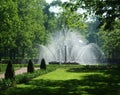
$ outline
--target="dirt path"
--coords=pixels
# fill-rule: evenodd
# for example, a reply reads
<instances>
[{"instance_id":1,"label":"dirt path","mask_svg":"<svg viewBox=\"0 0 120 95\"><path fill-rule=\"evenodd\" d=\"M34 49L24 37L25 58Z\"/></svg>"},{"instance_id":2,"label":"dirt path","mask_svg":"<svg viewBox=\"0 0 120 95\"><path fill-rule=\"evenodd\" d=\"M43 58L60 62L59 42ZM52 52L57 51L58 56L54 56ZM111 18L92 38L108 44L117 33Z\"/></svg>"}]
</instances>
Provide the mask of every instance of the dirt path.
<instances>
[{"instance_id":1,"label":"dirt path","mask_svg":"<svg viewBox=\"0 0 120 95\"><path fill-rule=\"evenodd\" d=\"M27 68L25 67L23 67L15 71L15 75L22 74L27 72ZM4 74L0 74L0 79L3 78L4 78ZM35 68L35 70L39 69L40 68Z\"/></svg>"}]
</instances>

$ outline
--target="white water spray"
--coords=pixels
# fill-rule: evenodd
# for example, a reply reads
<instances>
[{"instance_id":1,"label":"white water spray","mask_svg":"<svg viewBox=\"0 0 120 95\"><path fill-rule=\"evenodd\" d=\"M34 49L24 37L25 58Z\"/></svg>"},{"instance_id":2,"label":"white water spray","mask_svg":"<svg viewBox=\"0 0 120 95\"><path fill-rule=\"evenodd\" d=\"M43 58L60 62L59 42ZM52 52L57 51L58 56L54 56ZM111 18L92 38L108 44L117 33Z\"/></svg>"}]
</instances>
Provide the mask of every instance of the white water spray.
<instances>
[{"instance_id":1,"label":"white water spray","mask_svg":"<svg viewBox=\"0 0 120 95\"><path fill-rule=\"evenodd\" d=\"M86 64L97 64L102 62L105 61L105 57L103 52L102 51L97 45L93 43L87 44L82 40L80 35L76 32L71 32L67 30L63 30L65 31L60 31L55 33L51 38L51 40L49 44L45 46L41 45L40 46L40 61L43 57L47 62L47 63L51 63L53 62L62 64L63 63L71 63L75 64L74 63L84 64L88 65Z\"/></svg>"}]
</instances>

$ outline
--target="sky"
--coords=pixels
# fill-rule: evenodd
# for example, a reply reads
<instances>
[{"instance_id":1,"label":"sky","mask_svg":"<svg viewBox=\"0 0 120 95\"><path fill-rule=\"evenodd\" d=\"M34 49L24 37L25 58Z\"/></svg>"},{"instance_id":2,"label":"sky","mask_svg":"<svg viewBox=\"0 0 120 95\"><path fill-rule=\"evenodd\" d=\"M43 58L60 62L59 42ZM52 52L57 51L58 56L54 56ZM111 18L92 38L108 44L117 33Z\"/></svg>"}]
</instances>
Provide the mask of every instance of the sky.
<instances>
[{"instance_id":1,"label":"sky","mask_svg":"<svg viewBox=\"0 0 120 95\"><path fill-rule=\"evenodd\" d=\"M52 6L52 8L51 6L49 10L52 12L58 13L62 11L61 7L57 6ZM81 8L80 7L77 11L77 12L82 14L87 11L85 10L84 10ZM87 20L88 22L94 20L92 19L91 19L90 15ZM47 3L50 3L55 0L46 0ZM71 1L69 0L60 0L64 3L65 2Z\"/></svg>"},{"instance_id":2,"label":"sky","mask_svg":"<svg viewBox=\"0 0 120 95\"><path fill-rule=\"evenodd\" d=\"M61 7L57 6L52 6L51 8L50 6L50 11L57 13L58 13L62 11ZM47 3L50 3L55 0L46 0ZM68 1L70 0L61 0L62 2L63 3Z\"/></svg>"},{"instance_id":3,"label":"sky","mask_svg":"<svg viewBox=\"0 0 120 95\"><path fill-rule=\"evenodd\" d=\"M50 3L54 0L46 0L47 3ZM63 2L70 1L68 0L60 0Z\"/></svg>"},{"instance_id":4,"label":"sky","mask_svg":"<svg viewBox=\"0 0 120 95\"><path fill-rule=\"evenodd\" d=\"M57 13L61 12L62 11L61 7L57 6L52 6L51 8L50 6L50 11ZM77 10L77 12L82 13L86 12L86 11L82 9L78 9L80 10ZM50 3L55 0L46 0L47 3ZM69 0L60 0L64 3L65 2L71 1Z\"/></svg>"}]
</instances>

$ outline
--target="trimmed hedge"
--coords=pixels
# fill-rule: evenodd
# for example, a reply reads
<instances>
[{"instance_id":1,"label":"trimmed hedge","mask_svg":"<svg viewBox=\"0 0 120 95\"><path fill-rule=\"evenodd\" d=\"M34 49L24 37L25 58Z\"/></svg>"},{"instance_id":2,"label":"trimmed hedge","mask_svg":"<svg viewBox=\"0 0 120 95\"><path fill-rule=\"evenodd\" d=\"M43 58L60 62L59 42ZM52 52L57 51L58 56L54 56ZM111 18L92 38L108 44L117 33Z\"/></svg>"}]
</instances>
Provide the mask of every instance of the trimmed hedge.
<instances>
[{"instance_id":1,"label":"trimmed hedge","mask_svg":"<svg viewBox=\"0 0 120 95\"><path fill-rule=\"evenodd\" d=\"M6 71L5 74L5 79L14 79L15 77L14 67L13 66L11 61L9 61L7 65Z\"/></svg>"},{"instance_id":2,"label":"trimmed hedge","mask_svg":"<svg viewBox=\"0 0 120 95\"><path fill-rule=\"evenodd\" d=\"M33 60L29 60L29 62L27 68L27 72L32 73L34 72L34 65L32 61Z\"/></svg>"},{"instance_id":3,"label":"trimmed hedge","mask_svg":"<svg viewBox=\"0 0 120 95\"><path fill-rule=\"evenodd\" d=\"M41 61L40 68L41 69L46 69L46 63L44 57Z\"/></svg>"},{"instance_id":4,"label":"trimmed hedge","mask_svg":"<svg viewBox=\"0 0 120 95\"><path fill-rule=\"evenodd\" d=\"M8 88L16 85L17 84L26 83L30 81L32 79L36 77L47 73L52 71L57 70L55 69L59 66L48 66L47 70L37 70L32 73L26 73L19 75L15 76L15 79L14 80L10 79L0 79L0 90L4 90Z\"/></svg>"}]
</instances>

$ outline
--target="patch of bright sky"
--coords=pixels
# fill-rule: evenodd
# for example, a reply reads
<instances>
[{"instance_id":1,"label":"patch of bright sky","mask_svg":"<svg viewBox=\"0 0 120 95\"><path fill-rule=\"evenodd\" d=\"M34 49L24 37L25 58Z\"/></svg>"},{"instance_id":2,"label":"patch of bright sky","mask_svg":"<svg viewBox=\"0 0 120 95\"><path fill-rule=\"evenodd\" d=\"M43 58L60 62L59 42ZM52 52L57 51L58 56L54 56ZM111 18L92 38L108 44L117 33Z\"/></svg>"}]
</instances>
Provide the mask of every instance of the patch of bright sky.
<instances>
[{"instance_id":1,"label":"patch of bright sky","mask_svg":"<svg viewBox=\"0 0 120 95\"><path fill-rule=\"evenodd\" d=\"M46 0L47 3L50 3L55 0ZM63 3L66 2L70 1L68 0L61 0Z\"/></svg>"},{"instance_id":2,"label":"patch of bright sky","mask_svg":"<svg viewBox=\"0 0 120 95\"><path fill-rule=\"evenodd\" d=\"M51 6L49 10L52 12L59 13L63 11L61 7L57 6L52 6L52 8ZM82 14L86 12L86 10L81 9L83 8L78 8L77 13L78 13ZM89 22L93 21L93 18L90 16L89 16L86 21ZM63 4L65 2L69 2L71 0L61 0ZM46 0L47 3L50 3L55 0Z\"/></svg>"},{"instance_id":3,"label":"patch of bright sky","mask_svg":"<svg viewBox=\"0 0 120 95\"><path fill-rule=\"evenodd\" d=\"M52 12L58 13L62 12L62 8L58 6L52 6L52 8L51 6L49 10ZM53 0L46 0L46 2L50 4L52 1L55 1ZM70 1L68 0L61 0L62 3Z\"/></svg>"},{"instance_id":4,"label":"patch of bright sky","mask_svg":"<svg viewBox=\"0 0 120 95\"><path fill-rule=\"evenodd\" d=\"M49 10L52 12L57 13L58 13L62 12L62 8L58 6L52 6L52 8L51 6Z\"/></svg>"}]
</instances>

